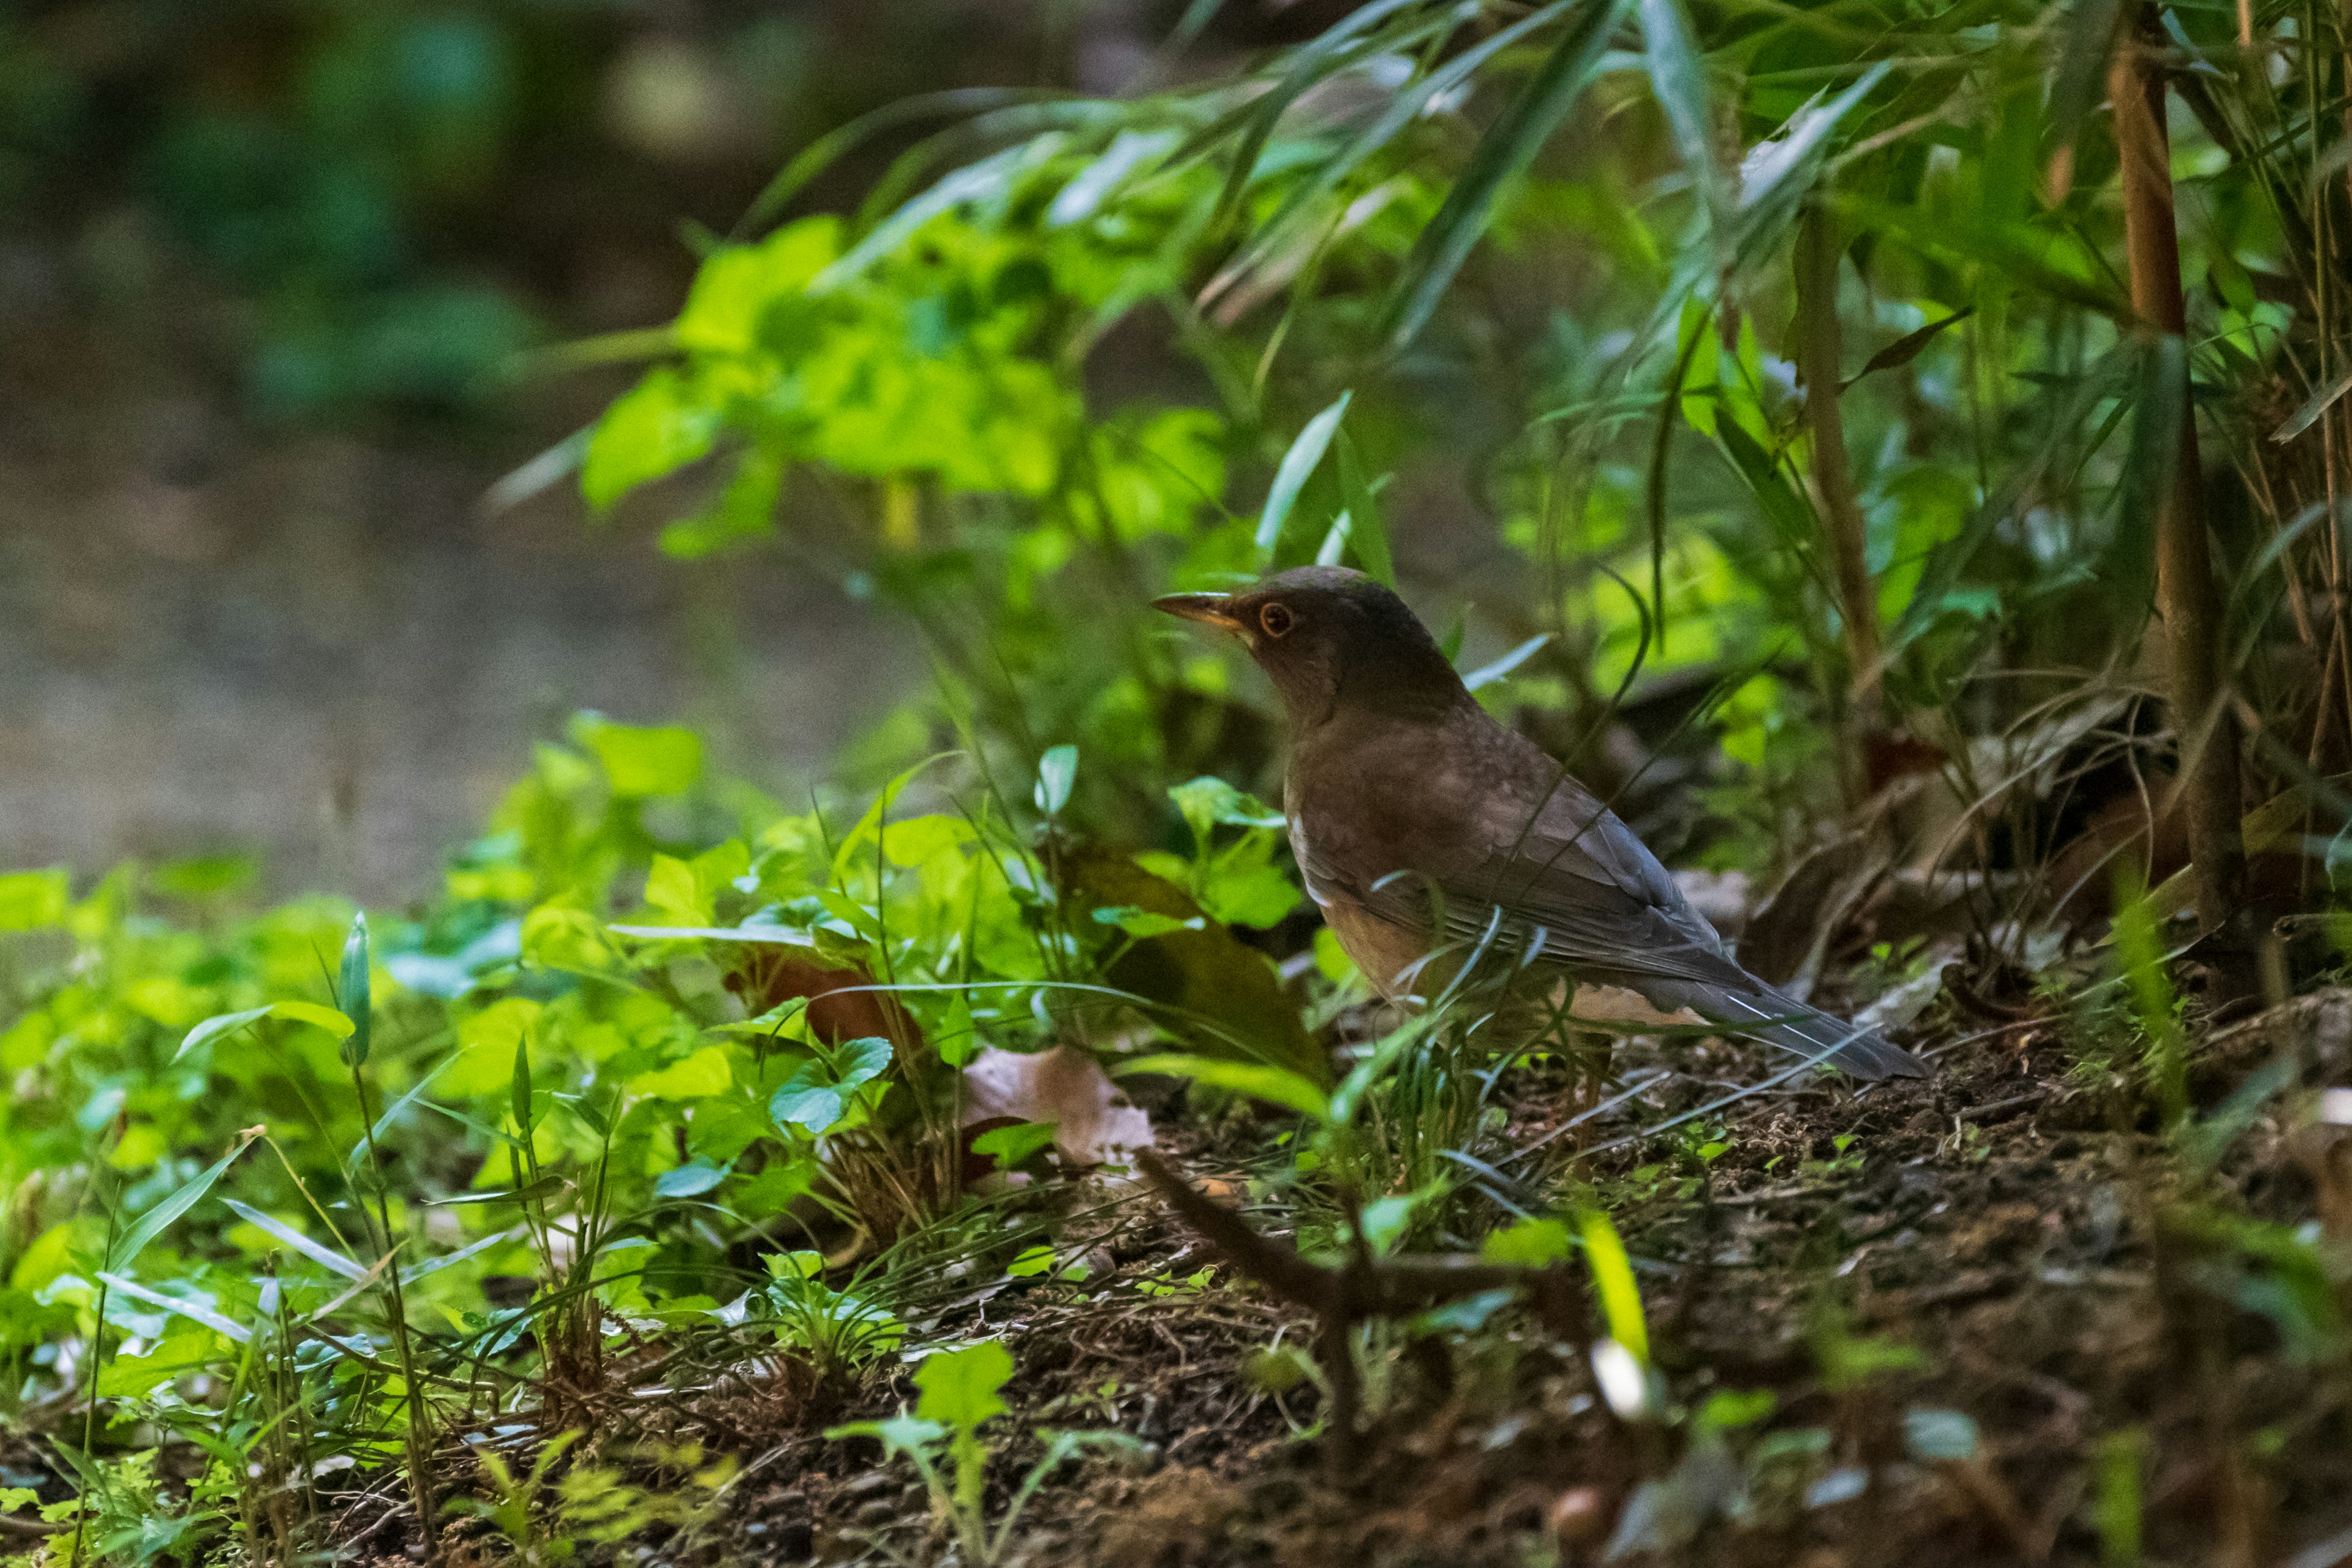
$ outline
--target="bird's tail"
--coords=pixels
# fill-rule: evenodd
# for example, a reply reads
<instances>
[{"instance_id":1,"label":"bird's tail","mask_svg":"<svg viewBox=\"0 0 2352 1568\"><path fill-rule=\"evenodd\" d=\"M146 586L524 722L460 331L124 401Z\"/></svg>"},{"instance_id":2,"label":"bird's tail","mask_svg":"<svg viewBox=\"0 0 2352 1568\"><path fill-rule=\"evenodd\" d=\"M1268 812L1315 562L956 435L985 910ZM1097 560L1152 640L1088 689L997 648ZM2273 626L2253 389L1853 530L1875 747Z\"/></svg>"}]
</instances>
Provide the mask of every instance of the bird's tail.
<instances>
[{"instance_id":1,"label":"bird's tail","mask_svg":"<svg viewBox=\"0 0 2352 1568\"><path fill-rule=\"evenodd\" d=\"M1683 1004L1712 1022L1733 1027L1789 1052L1830 1063L1855 1078L1873 1082L1888 1077L1926 1078L1928 1069L1918 1058L1888 1042L1877 1031L1843 1020L1757 981L1754 991L1705 984L1689 984Z\"/></svg>"}]
</instances>

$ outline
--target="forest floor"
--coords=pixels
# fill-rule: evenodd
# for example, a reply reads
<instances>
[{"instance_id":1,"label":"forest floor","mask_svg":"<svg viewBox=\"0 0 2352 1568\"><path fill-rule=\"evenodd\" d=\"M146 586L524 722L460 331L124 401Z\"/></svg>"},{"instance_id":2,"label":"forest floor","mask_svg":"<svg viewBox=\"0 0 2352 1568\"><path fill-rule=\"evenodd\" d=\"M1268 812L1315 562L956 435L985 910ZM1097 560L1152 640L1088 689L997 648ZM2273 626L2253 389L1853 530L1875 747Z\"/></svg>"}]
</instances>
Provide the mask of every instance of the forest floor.
<instances>
[{"instance_id":1,"label":"forest floor","mask_svg":"<svg viewBox=\"0 0 2352 1568\"><path fill-rule=\"evenodd\" d=\"M1508 1311L1466 1331L1371 1330L1363 1438L1339 1462L1313 1387L1269 1374L1268 1349L1307 1340L1307 1318L1232 1271L1140 1186L1076 1184L1053 1201L1103 1215L1085 1281L994 1279L918 1329L1004 1342L1014 1359L1010 1428L1121 1428L1141 1451L1063 1466L1025 1514L1004 1561L1045 1564L1524 1564L1633 1560L1766 1565L2240 1562L2326 1568L2352 1555L2352 1470L2343 1368L2308 1362L2281 1300L2296 1284L2262 1272L2260 1227L2344 1205L2346 1152L2232 1093L2283 1061L2321 1084L2352 1076L2352 991L2328 989L2204 1037L2188 1078L2221 1158L2197 1188L2169 1145L2056 1022L1953 1018L1926 1037L1936 1076L1854 1089L1826 1079L1749 1097L1702 1122L1713 1154L1663 1162L1655 1141L1584 1158L1580 1174L1610 1198L1634 1264L1670 1407L1646 1422L1611 1414L1584 1353ZM766 1363L715 1368L688 1389L673 1358L658 1387L617 1370L597 1410L597 1444L697 1441L741 1463L700 1522L654 1556L710 1563L955 1562L920 1483L864 1439L825 1439L829 1423L890 1414L913 1397L904 1374L816 1402ZM1213 1195L1242 1194L1267 1130L1231 1119L1161 1128L1162 1152ZM1560 1068L1528 1067L1502 1084L1510 1116L1492 1148L1527 1149L1558 1128L1573 1098ZM340 1535L364 1553L397 1545L397 1480L352 1495ZM992 1513L1039 1447L1023 1435L992 1465ZM444 1544L497 1560L486 1522L467 1521ZM1687 1074L1671 1092L1693 1102L1721 1091ZM1637 1040L1620 1049L1620 1082L1653 1047ZM465 1487L473 1463L458 1453L445 1481ZM1580 1129L1595 1147L1613 1131L1605 1116Z\"/></svg>"}]
</instances>

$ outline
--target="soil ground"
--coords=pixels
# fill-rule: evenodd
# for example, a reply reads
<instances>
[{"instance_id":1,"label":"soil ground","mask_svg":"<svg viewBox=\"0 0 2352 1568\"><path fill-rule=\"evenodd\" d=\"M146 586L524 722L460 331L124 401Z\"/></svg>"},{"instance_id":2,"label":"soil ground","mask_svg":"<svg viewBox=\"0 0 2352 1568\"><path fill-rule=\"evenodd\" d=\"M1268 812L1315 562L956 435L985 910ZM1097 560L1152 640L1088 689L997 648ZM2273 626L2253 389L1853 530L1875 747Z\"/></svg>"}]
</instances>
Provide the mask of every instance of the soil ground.
<instances>
[{"instance_id":1,"label":"soil ground","mask_svg":"<svg viewBox=\"0 0 2352 1568\"><path fill-rule=\"evenodd\" d=\"M1771 1393L1775 1408L1728 1447L1748 1484L1730 1518L1717 1516L1686 1452L1690 1423L1623 1423L1601 1400L1582 1345L1555 1342L1509 1310L1471 1336L1375 1334L1367 1433L1353 1461L1335 1467L1311 1385L1276 1394L1252 1358L1310 1331L1304 1316L1228 1270L1189 1289L1210 1253L1144 1191L1113 1189L1087 1281L998 1280L946 1304L926 1330L1003 1340L1016 1361L1006 1429L1118 1427L1144 1444L1140 1456L1071 1464L1037 1498L1009 1554L1013 1563L1114 1565L1525 1564L1599 1562L1640 1480L1674 1475L1637 1561L1815 1568L2114 1562L2114 1455L2136 1458L2146 1562L2329 1564L2352 1553L2352 1466L2344 1365L2306 1361L2256 1272L2196 1229L2173 1156L2116 1079L2086 1070L2066 1028L2028 1017L1991 1026L1954 1017L1927 1037L1939 1067L1930 1081L1792 1088L1744 1100L1703 1124L1724 1150L1704 1167L1638 1144L1585 1160L1582 1174L1612 1194L1643 1286L1656 1364L1685 1412L1716 1393ZM921 1488L865 1440L826 1441L817 1428L849 1416L887 1415L914 1393L903 1376L813 1409L764 1362L718 1368L698 1390L614 1396L599 1436L701 1441L743 1463L695 1557L760 1563L950 1562ZM2310 1082L2352 1081L2352 991L2327 990L2211 1036L2189 1077L2200 1102L2216 1107L2269 1062L2293 1060ZM2313 1129L2290 1130L2274 1099L2244 1120L2199 1211L2294 1224L2339 1202ZM1268 1128L1171 1126L1162 1141L1195 1180L1229 1193ZM1511 1081L1500 1149L1534 1144L1573 1102L1564 1073L1529 1068ZM1689 1075L1664 1082L1643 1119L1721 1090ZM1037 1447L1021 1436L995 1463L993 1507ZM1974 1435L1924 1456L1906 1424ZM1717 1046L1698 1071L1745 1067ZM383 1516L380 1505L350 1510L354 1531Z\"/></svg>"}]
</instances>

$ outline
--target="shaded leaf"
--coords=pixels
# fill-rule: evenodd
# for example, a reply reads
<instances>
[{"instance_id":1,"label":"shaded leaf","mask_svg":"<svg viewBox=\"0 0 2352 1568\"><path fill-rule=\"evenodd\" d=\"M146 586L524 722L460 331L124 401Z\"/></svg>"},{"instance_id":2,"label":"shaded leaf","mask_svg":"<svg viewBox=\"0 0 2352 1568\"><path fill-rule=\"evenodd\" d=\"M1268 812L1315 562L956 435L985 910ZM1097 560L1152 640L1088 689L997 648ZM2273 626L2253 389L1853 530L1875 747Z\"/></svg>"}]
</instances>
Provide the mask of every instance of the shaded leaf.
<instances>
[{"instance_id":1,"label":"shaded leaf","mask_svg":"<svg viewBox=\"0 0 2352 1568\"><path fill-rule=\"evenodd\" d=\"M1349 390L1308 422L1283 458L1268 493L1255 540L1257 550L1263 554L1273 552L1299 492L1322 458L1353 395Z\"/></svg>"},{"instance_id":2,"label":"shaded leaf","mask_svg":"<svg viewBox=\"0 0 2352 1568\"><path fill-rule=\"evenodd\" d=\"M1587 0L1572 16L1559 43L1515 104L1481 140L1440 210L1421 235L1403 268L1388 311L1388 340L1392 350L1401 349L1416 337L1486 227L1504 186L1525 170L1578 100L1595 71L1625 0Z\"/></svg>"},{"instance_id":3,"label":"shaded leaf","mask_svg":"<svg viewBox=\"0 0 2352 1568\"><path fill-rule=\"evenodd\" d=\"M1306 1032L1298 1013L1265 956L1214 924L1138 940L1111 965L1109 982L1150 1004L1153 1019L1199 1054L1279 1066L1321 1085L1329 1081L1328 1059ZM1205 912L1181 888L1121 858L1094 854L1072 857L1065 865L1072 893L1088 908L1114 907L1141 910L1188 923Z\"/></svg>"}]
</instances>

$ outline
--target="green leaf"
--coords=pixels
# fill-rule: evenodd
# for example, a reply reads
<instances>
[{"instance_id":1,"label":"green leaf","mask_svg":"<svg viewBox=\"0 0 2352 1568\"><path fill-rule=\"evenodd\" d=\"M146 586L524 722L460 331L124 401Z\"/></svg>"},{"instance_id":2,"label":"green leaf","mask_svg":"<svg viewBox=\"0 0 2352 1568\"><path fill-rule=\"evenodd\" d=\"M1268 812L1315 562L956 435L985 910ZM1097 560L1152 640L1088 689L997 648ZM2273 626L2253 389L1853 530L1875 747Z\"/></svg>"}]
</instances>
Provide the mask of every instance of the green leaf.
<instances>
[{"instance_id":1,"label":"green leaf","mask_svg":"<svg viewBox=\"0 0 2352 1568\"><path fill-rule=\"evenodd\" d=\"M117 1272L127 1272L134 1260L161 1232L183 1215L209 1192L235 1160L250 1143L255 1134L247 1132L220 1160L163 1197L117 1239L108 1257L109 1266Z\"/></svg>"},{"instance_id":2,"label":"green leaf","mask_svg":"<svg viewBox=\"0 0 2352 1568\"><path fill-rule=\"evenodd\" d=\"M845 1096L838 1089L795 1075L775 1091L769 1103L769 1115L780 1126L800 1126L811 1134L821 1137L842 1121L845 1107Z\"/></svg>"},{"instance_id":3,"label":"green leaf","mask_svg":"<svg viewBox=\"0 0 2352 1568\"><path fill-rule=\"evenodd\" d=\"M174 1062L194 1049L230 1034L261 1018L274 1016L318 1026L340 1041L349 1039L356 1031L354 1021L339 1010L303 1001L284 1001L259 1007L207 1018L192 1028L173 1054Z\"/></svg>"},{"instance_id":4,"label":"green leaf","mask_svg":"<svg viewBox=\"0 0 2352 1568\"><path fill-rule=\"evenodd\" d=\"M1023 1122L992 1130L975 1138L971 1145L973 1152L992 1159L999 1171L1013 1169L1054 1143L1057 1130L1056 1125L1049 1122Z\"/></svg>"},{"instance_id":5,"label":"green leaf","mask_svg":"<svg viewBox=\"0 0 2352 1568\"><path fill-rule=\"evenodd\" d=\"M715 1164L699 1158L664 1173L655 1180L655 1191L662 1197L679 1198L699 1195L719 1186L730 1173L731 1164Z\"/></svg>"},{"instance_id":6,"label":"green leaf","mask_svg":"<svg viewBox=\"0 0 2352 1568\"><path fill-rule=\"evenodd\" d=\"M882 1037L865 1037L846 1042L837 1047L838 1086L845 1090L853 1090L876 1079L891 1065L894 1052L891 1041Z\"/></svg>"},{"instance_id":7,"label":"green leaf","mask_svg":"<svg viewBox=\"0 0 2352 1568\"><path fill-rule=\"evenodd\" d=\"M1136 941L1112 963L1107 977L1111 984L1155 1005L1149 1015L1195 1053L1279 1066L1312 1081L1328 1081L1328 1056L1307 1033L1298 1010L1265 955L1220 927L1190 928L1206 911L1177 883L1117 856L1078 854L1065 862L1072 893L1083 907L1134 909L1175 919L1189 928ZM1297 890L1282 879L1290 898Z\"/></svg>"},{"instance_id":8,"label":"green leaf","mask_svg":"<svg viewBox=\"0 0 2352 1568\"><path fill-rule=\"evenodd\" d=\"M1822 533L1810 501L1794 488L1773 458L1737 422L1727 418L1718 423L1717 440L1753 494L1781 547L1810 560Z\"/></svg>"},{"instance_id":9,"label":"green leaf","mask_svg":"<svg viewBox=\"0 0 2352 1568\"><path fill-rule=\"evenodd\" d=\"M2129 447L2117 491L2117 523L2097 574L2134 628L2147 612L2156 591L2157 522L2172 489L2180 458L2189 398L2189 376L2185 342L2180 337L2163 333L2138 344L2138 375L2130 415Z\"/></svg>"},{"instance_id":10,"label":"green leaf","mask_svg":"<svg viewBox=\"0 0 2352 1568\"><path fill-rule=\"evenodd\" d=\"M630 1093L676 1100L698 1100L726 1092L733 1081L730 1057L722 1047L708 1046L698 1048L679 1062L628 1079L625 1086Z\"/></svg>"},{"instance_id":11,"label":"green leaf","mask_svg":"<svg viewBox=\"0 0 2352 1568\"><path fill-rule=\"evenodd\" d=\"M1463 676L1465 689L1474 691L1506 679L1549 641L1550 634L1543 633L1528 639L1500 658Z\"/></svg>"},{"instance_id":12,"label":"green leaf","mask_svg":"<svg viewBox=\"0 0 2352 1568\"><path fill-rule=\"evenodd\" d=\"M1270 488L1254 542L1261 554L1272 554L1297 498L1330 444L1353 395L1350 389L1310 420L1285 455Z\"/></svg>"},{"instance_id":13,"label":"green leaf","mask_svg":"<svg viewBox=\"0 0 2352 1568\"><path fill-rule=\"evenodd\" d=\"M68 874L63 868L0 874L0 931L30 931L61 924L70 905L70 883Z\"/></svg>"},{"instance_id":14,"label":"green leaf","mask_svg":"<svg viewBox=\"0 0 2352 1568\"><path fill-rule=\"evenodd\" d=\"M1436 216L1420 236L1402 269L1387 313L1391 350L1401 350L1416 337L1487 226L1504 187L1527 168L1573 106L1596 70L1624 0L1587 0L1572 16L1559 44L1515 104L1481 140Z\"/></svg>"},{"instance_id":15,"label":"green leaf","mask_svg":"<svg viewBox=\"0 0 2352 1568\"><path fill-rule=\"evenodd\" d=\"M614 795L629 800L678 794L689 789L700 777L705 761L701 739L689 730L673 727L640 728L615 723L592 712L580 714L572 726L574 737L598 757Z\"/></svg>"},{"instance_id":16,"label":"green leaf","mask_svg":"<svg viewBox=\"0 0 2352 1568\"><path fill-rule=\"evenodd\" d=\"M528 1140L532 1133L532 1074L528 1045L528 1031L519 1033L513 1056L510 1110L519 1137Z\"/></svg>"},{"instance_id":17,"label":"green leaf","mask_svg":"<svg viewBox=\"0 0 2352 1568\"><path fill-rule=\"evenodd\" d=\"M1850 386L1864 377L1883 370L1895 368L1911 362L1940 333L1971 316L1976 307L1969 305L1909 332L1872 355L1862 370L1844 384Z\"/></svg>"},{"instance_id":18,"label":"green leaf","mask_svg":"<svg viewBox=\"0 0 2352 1568\"><path fill-rule=\"evenodd\" d=\"M347 1041L358 1032L355 1021L341 1010L308 1002L290 1000L272 1004L268 1010L272 1016L292 1021L309 1024L320 1028L340 1041Z\"/></svg>"},{"instance_id":19,"label":"green leaf","mask_svg":"<svg viewBox=\"0 0 2352 1568\"><path fill-rule=\"evenodd\" d=\"M2330 406L2352 388L2352 370L2347 370L2331 382L2316 389L2269 437L2275 443L2286 443L2311 427Z\"/></svg>"},{"instance_id":20,"label":"green leaf","mask_svg":"<svg viewBox=\"0 0 2352 1568\"><path fill-rule=\"evenodd\" d=\"M262 1006L217 1016L203 1020L188 1031L171 1059L175 1062L192 1051L273 1014L273 1005Z\"/></svg>"},{"instance_id":21,"label":"green leaf","mask_svg":"<svg viewBox=\"0 0 2352 1568\"><path fill-rule=\"evenodd\" d=\"M365 914L362 911L355 913L342 954L336 1000L352 1027L343 1039L342 1057L347 1066L358 1067L367 1060L371 1039L372 1005L370 942Z\"/></svg>"},{"instance_id":22,"label":"green leaf","mask_svg":"<svg viewBox=\"0 0 2352 1568\"><path fill-rule=\"evenodd\" d=\"M368 1270L359 1263L312 1238L273 1215L233 1198L224 1198L223 1203L239 1216L305 1257L353 1282L368 1278Z\"/></svg>"},{"instance_id":23,"label":"green leaf","mask_svg":"<svg viewBox=\"0 0 2352 1568\"><path fill-rule=\"evenodd\" d=\"M1710 106L1706 65L1694 40L1680 0L1638 0L1638 15L1653 94L1665 118L1685 167L1689 169L1711 211L1721 205L1728 185L1717 154L1714 117Z\"/></svg>"},{"instance_id":24,"label":"green leaf","mask_svg":"<svg viewBox=\"0 0 2352 1568\"><path fill-rule=\"evenodd\" d=\"M1077 761L1077 748L1073 744L1060 744L1048 749L1040 759L1033 796L1038 809L1050 818L1057 816L1069 800L1073 789Z\"/></svg>"},{"instance_id":25,"label":"green leaf","mask_svg":"<svg viewBox=\"0 0 2352 1568\"><path fill-rule=\"evenodd\" d=\"M1611 1336L1646 1368L1649 1359L1646 1328L1640 1295L1628 1256L1616 1229L1604 1214L1593 1209L1580 1216L1580 1228L1591 1274Z\"/></svg>"},{"instance_id":26,"label":"green leaf","mask_svg":"<svg viewBox=\"0 0 2352 1568\"><path fill-rule=\"evenodd\" d=\"M1182 920L1128 906L1097 909L1093 913L1092 919L1098 923L1112 925L1129 935L1140 938L1157 936L1178 931L1205 929L1205 921L1202 917Z\"/></svg>"},{"instance_id":27,"label":"green leaf","mask_svg":"<svg viewBox=\"0 0 2352 1568\"><path fill-rule=\"evenodd\" d=\"M1287 826L1285 815L1215 775L1203 775L1169 788L1168 795L1197 838L1205 840L1213 827L1221 825L1262 829L1278 829Z\"/></svg>"},{"instance_id":28,"label":"green leaf","mask_svg":"<svg viewBox=\"0 0 2352 1568\"><path fill-rule=\"evenodd\" d=\"M1540 1268L1565 1260L1573 1249L1566 1223L1554 1217L1529 1217L1486 1235L1480 1247L1481 1257L1490 1262Z\"/></svg>"},{"instance_id":29,"label":"green leaf","mask_svg":"<svg viewBox=\"0 0 2352 1568\"><path fill-rule=\"evenodd\" d=\"M1329 1100L1318 1086L1299 1074L1271 1065L1237 1062L1183 1053L1160 1053L1122 1062L1116 1069L1117 1077L1142 1073L1166 1074L1249 1095L1319 1120L1329 1118Z\"/></svg>"},{"instance_id":30,"label":"green leaf","mask_svg":"<svg viewBox=\"0 0 2352 1568\"><path fill-rule=\"evenodd\" d=\"M1336 459L1341 499L1349 521L1347 542L1363 571L1385 585L1394 588L1394 568L1386 528L1374 489L1365 474L1363 462L1349 433L1343 427L1336 435Z\"/></svg>"},{"instance_id":31,"label":"green leaf","mask_svg":"<svg viewBox=\"0 0 2352 1568\"><path fill-rule=\"evenodd\" d=\"M886 1457L928 1455L928 1450L948 1436L949 1428L937 1422L919 1419L903 1414L885 1420L846 1424L824 1429L823 1435L827 1440L835 1441L859 1436L873 1437L883 1443Z\"/></svg>"},{"instance_id":32,"label":"green leaf","mask_svg":"<svg viewBox=\"0 0 2352 1568\"><path fill-rule=\"evenodd\" d=\"M1904 1413L1905 1443L1914 1458L1924 1461L1945 1460L1964 1462L1975 1458L1979 1447L1979 1429L1975 1421L1962 1411L1928 1407L1913 1407Z\"/></svg>"},{"instance_id":33,"label":"green leaf","mask_svg":"<svg viewBox=\"0 0 2352 1568\"><path fill-rule=\"evenodd\" d=\"M1824 104L1817 99L1790 119L1780 135L1752 149L1746 161L1732 250L1736 261L1748 262L1777 245L1813 187L1832 133L1846 116L1886 75L1890 66L1883 61L1871 67L1847 89Z\"/></svg>"},{"instance_id":34,"label":"green leaf","mask_svg":"<svg viewBox=\"0 0 2352 1568\"><path fill-rule=\"evenodd\" d=\"M2065 9L2058 58L2050 93L2048 112L2052 144L2063 155L2070 155L2079 132L2106 94L2107 64L2115 46L2122 7L2119 0L2071 0Z\"/></svg>"},{"instance_id":35,"label":"green leaf","mask_svg":"<svg viewBox=\"0 0 2352 1568\"><path fill-rule=\"evenodd\" d=\"M913 1380L920 1393L915 1413L924 1420L941 1423L949 1428L967 1434L1008 1408L999 1394L1014 1371L1012 1354L1001 1342L988 1341L953 1351L941 1352L926 1358L916 1370Z\"/></svg>"},{"instance_id":36,"label":"green leaf","mask_svg":"<svg viewBox=\"0 0 2352 1568\"><path fill-rule=\"evenodd\" d=\"M593 508L604 510L639 485L665 476L711 453L720 426L719 410L702 402L688 377L675 367L656 367L607 409L592 435L581 478L583 493Z\"/></svg>"}]
</instances>

